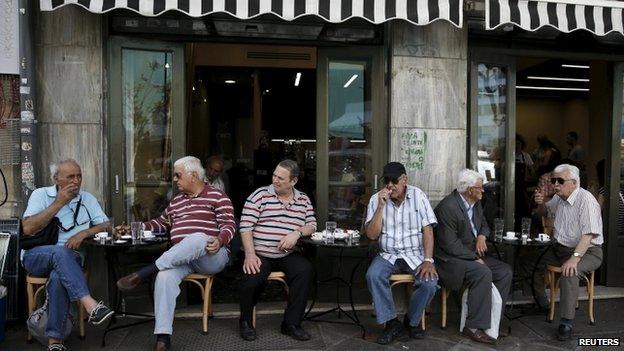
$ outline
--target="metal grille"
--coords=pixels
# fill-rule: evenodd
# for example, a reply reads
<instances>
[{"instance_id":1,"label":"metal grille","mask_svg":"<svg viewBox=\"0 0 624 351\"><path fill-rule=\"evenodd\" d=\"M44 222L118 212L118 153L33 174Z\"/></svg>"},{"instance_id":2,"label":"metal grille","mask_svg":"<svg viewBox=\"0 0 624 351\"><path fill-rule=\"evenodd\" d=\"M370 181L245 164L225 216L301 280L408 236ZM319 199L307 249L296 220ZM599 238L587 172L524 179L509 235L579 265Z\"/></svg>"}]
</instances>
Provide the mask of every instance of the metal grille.
<instances>
[{"instance_id":1,"label":"metal grille","mask_svg":"<svg viewBox=\"0 0 624 351\"><path fill-rule=\"evenodd\" d=\"M16 165L20 163L20 119L8 119L1 122L0 127L0 166Z\"/></svg>"},{"instance_id":2,"label":"metal grille","mask_svg":"<svg viewBox=\"0 0 624 351\"><path fill-rule=\"evenodd\" d=\"M2 283L6 286L8 291L7 310L7 320L15 320L21 317L19 308L20 306L19 300L20 296L19 271L19 254L18 245L19 229L20 223L19 219L0 219L0 232L11 234L3 272L2 273Z\"/></svg>"}]
</instances>

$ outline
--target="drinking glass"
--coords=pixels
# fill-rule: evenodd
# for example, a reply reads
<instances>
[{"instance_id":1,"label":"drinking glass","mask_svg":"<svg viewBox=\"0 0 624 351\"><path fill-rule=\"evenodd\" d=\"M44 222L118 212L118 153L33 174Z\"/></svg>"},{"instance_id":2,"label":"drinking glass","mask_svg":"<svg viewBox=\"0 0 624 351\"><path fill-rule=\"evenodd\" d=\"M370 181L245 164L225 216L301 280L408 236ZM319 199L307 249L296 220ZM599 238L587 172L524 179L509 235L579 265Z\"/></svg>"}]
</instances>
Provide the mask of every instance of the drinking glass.
<instances>
[{"instance_id":1,"label":"drinking glass","mask_svg":"<svg viewBox=\"0 0 624 351\"><path fill-rule=\"evenodd\" d=\"M531 225L531 218L525 217L523 219L522 217L521 228L521 234L527 236L527 238L530 237Z\"/></svg>"},{"instance_id":2,"label":"drinking glass","mask_svg":"<svg viewBox=\"0 0 624 351\"><path fill-rule=\"evenodd\" d=\"M326 243L333 244L334 242L335 236L335 232L337 227L337 223L333 221L330 221L326 222L326 235L325 237Z\"/></svg>"},{"instance_id":3,"label":"drinking glass","mask_svg":"<svg viewBox=\"0 0 624 351\"><path fill-rule=\"evenodd\" d=\"M142 222L131 222L131 229L132 243L134 244L140 241L142 236L143 225Z\"/></svg>"},{"instance_id":4,"label":"drinking glass","mask_svg":"<svg viewBox=\"0 0 624 351\"><path fill-rule=\"evenodd\" d=\"M114 217L108 217L108 226L106 229L109 235L108 236L112 238L115 234L115 222Z\"/></svg>"},{"instance_id":5,"label":"drinking glass","mask_svg":"<svg viewBox=\"0 0 624 351\"><path fill-rule=\"evenodd\" d=\"M499 242L501 242L503 238L504 228L504 219L500 218L495 218L494 221L494 241Z\"/></svg>"}]
</instances>

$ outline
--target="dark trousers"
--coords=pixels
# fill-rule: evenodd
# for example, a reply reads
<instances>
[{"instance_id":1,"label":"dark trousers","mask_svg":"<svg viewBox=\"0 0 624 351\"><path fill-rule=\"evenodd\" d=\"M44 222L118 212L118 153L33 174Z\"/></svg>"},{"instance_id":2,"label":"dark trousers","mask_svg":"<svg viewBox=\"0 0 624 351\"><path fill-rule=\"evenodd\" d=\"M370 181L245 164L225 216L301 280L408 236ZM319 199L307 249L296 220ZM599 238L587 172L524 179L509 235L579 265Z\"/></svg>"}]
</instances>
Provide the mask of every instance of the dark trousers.
<instances>
[{"instance_id":1,"label":"dark trousers","mask_svg":"<svg viewBox=\"0 0 624 351\"><path fill-rule=\"evenodd\" d=\"M466 272L464 280L464 284L469 290L467 299L468 311L465 327L472 328L487 330L491 327L491 311L492 303L491 285L494 284L499 292L502 298L501 321L511 286L513 274L511 267L507 264L489 256L483 258L485 265L475 261L468 261L466 267Z\"/></svg>"},{"instance_id":2,"label":"dark trousers","mask_svg":"<svg viewBox=\"0 0 624 351\"><path fill-rule=\"evenodd\" d=\"M298 252L294 252L282 258L271 258L259 257L261 261L260 272L255 274L244 274L243 278L240 285L240 308L241 318L251 325L253 309L257 302L266 284L269 274L273 271L284 271L289 288L288 303L284 314L283 323L291 325L300 325L304 315L311 286L313 271L311 263Z\"/></svg>"}]
</instances>

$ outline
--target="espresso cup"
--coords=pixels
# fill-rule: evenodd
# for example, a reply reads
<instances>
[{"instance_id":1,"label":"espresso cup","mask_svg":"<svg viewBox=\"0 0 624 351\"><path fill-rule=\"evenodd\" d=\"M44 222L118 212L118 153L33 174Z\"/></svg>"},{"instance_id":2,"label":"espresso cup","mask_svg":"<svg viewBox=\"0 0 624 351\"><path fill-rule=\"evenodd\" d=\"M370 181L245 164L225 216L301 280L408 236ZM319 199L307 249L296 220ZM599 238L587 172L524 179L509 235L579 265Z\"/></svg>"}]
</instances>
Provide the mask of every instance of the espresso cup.
<instances>
[{"instance_id":1,"label":"espresso cup","mask_svg":"<svg viewBox=\"0 0 624 351\"><path fill-rule=\"evenodd\" d=\"M515 239L516 235L516 233L512 231L508 231L507 233L506 231L506 238L509 239Z\"/></svg>"},{"instance_id":2,"label":"espresso cup","mask_svg":"<svg viewBox=\"0 0 624 351\"><path fill-rule=\"evenodd\" d=\"M108 237L108 233L106 232L99 232L95 234L95 238L99 239L104 238L104 239Z\"/></svg>"}]
</instances>

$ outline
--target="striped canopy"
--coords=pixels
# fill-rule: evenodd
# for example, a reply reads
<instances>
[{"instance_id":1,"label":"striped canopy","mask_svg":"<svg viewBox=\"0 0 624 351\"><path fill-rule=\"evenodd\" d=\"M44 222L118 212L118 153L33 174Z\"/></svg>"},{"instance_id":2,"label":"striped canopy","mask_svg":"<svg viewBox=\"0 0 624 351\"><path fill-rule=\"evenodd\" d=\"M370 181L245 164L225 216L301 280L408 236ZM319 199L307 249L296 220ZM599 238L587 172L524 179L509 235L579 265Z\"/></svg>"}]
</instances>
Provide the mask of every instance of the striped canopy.
<instances>
[{"instance_id":1,"label":"striped canopy","mask_svg":"<svg viewBox=\"0 0 624 351\"><path fill-rule=\"evenodd\" d=\"M116 9L126 9L134 11L144 16L157 16L166 11L173 10L179 11L193 17L197 17L217 13L226 13L240 19L248 19L265 14L273 14L285 20L290 21L306 15L313 15L332 23L337 23L345 21L351 18L361 18L376 24L395 19L401 19L417 25L425 25L437 20L445 20L457 27L461 27L463 18L463 0L458 0L40 0L40 10L45 11L51 11L69 4L75 4L95 13L103 13Z\"/></svg>"},{"instance_id":2,"label":"striped canopy","mask_svg":"<svg viewBox=\"0 0 624 351\"><path fill-rule=\"evenodd\" d=\"M624 34L624 25L623 16L624 2L611 0L486 0L486 28L491 30L503 25L512 24L529 31L534 31L545 26L550 26L567 33L577 30L587 30L599 36L603 36L612 32L618 32Z\"/></svg>"}]
</instances>

